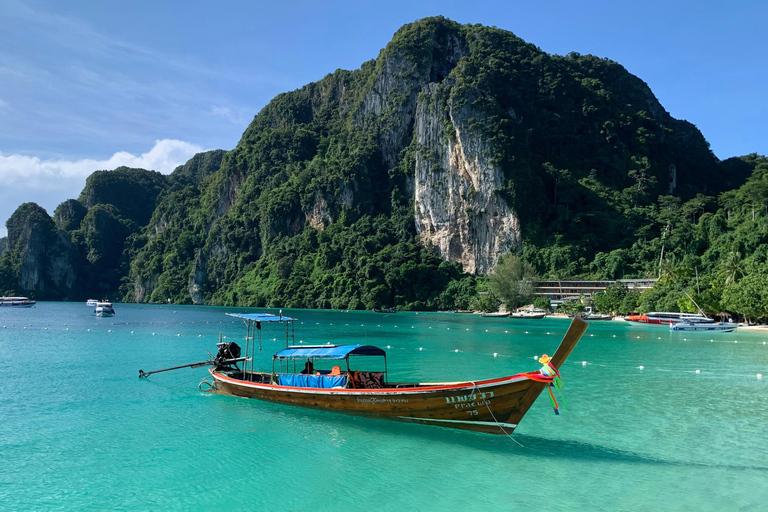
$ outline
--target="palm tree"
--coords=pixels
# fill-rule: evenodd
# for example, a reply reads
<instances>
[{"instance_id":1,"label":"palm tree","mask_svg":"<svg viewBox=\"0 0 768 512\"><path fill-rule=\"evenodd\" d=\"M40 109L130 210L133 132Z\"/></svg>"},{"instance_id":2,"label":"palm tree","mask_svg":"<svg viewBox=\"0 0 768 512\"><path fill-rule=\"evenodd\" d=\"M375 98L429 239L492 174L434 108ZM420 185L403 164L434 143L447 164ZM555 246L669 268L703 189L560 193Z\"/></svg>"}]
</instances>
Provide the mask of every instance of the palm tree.
<instances>
[{"instance_id":1,"label":"palm tree","mask_svg":"<svg viewBox=\"0 0 768 512\"><path fill-rule=\"evenodd\" d=\"M718 272L724 279L725 286L729 286L735 283L740 278L744 276L744 267L740 251L730 251L720 260Z\"/></svg>"}]
</instances>

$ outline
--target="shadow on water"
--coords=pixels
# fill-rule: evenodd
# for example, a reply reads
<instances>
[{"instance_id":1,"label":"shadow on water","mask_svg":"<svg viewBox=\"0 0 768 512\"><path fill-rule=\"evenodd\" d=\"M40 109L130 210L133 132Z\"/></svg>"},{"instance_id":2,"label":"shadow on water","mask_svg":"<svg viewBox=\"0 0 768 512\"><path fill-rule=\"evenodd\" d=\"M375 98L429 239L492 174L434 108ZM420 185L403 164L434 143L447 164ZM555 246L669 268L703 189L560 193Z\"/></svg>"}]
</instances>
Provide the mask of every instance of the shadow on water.
<instances>
[{"instance_id":1,"label":"shadow on water","mask_svg":"<svg viewBox=\"0 0 768 512\"><path fill-rule=\"evenodd\" d=\"M422 446L434 445L439 446L461 447L495 454L508 454L526 457L537 457L584 462L605 462L686 467L693 468L711 468L768 471L768 466L732 464L720 464L703 462L667 460L637 453L575 440L555 439L526 434L513 434L512 439L506 436L477 433L432 426L353 416L326 411L315 410L243 399L224 405L233 398L219 395L220 405L226 408L257 407L261 409L259 413L272 415L271 421L298 422L309 428L322 425L368 433L376 437L378 443L383 439L404 436L421 441Z\"/></svg>"}]
</instances>

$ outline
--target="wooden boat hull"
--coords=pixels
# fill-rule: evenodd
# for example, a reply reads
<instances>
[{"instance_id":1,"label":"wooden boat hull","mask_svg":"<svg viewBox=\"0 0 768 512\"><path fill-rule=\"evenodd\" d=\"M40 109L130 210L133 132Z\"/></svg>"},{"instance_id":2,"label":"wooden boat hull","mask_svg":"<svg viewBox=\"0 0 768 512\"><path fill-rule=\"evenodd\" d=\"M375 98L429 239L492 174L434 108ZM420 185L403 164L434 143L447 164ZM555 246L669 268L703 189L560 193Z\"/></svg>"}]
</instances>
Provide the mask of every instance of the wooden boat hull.
<instances>
[{"instance_id":1,"label":"wooden boat hull","mask_svg":"<svg viewBox=\"0 0 768 512\"><path fill-rule=\"evenodd\" d=\"M495 434L511 433L546 385L523 376L457 384L405 388L368 390L295 388L237 380L211 369L217 392L225 394L296 406L333 411L347 414L434 425Z\"/></svg>"},{"instance_id":2,"label":"wooden boat hull","mask_svg":"<svg viewBox=\"0 0 768 512\"><path fill-rule=\"evenodd\" d=\"M455 383L429 384L408 384L401 387L390 387L379 389L358 389L336 388L327 389L292 387L251 381L234 378L229 372L211 369L215 391L224 394L261 400L276 403L398 421L427 424L493 434L509 434L515 429L532 404L548 384L524 374L494 379ZM579 319L575 318L550 363L558 369L571 352L587 327L587 323Z\"/></svg>"}]
</instances>

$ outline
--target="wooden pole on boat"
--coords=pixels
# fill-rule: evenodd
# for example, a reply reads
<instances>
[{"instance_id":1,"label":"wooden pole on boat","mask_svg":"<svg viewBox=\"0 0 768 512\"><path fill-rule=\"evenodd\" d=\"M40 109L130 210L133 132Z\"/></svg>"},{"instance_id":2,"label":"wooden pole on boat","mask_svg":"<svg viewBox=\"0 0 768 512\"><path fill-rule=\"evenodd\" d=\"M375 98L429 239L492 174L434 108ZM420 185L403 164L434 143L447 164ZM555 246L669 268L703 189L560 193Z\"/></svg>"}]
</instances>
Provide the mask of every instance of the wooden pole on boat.
<instances>
[{"instance_id":1,"label":"wooden pole on boat","mask_svg":"<svg viewBox=\"0 0 768 512\"><path fill-rule=\"evenodd\" d=\"M588 327L588 323L578 317L575 317L572 322L561 343L550 361L553 366L559 370L560 366L565 362Z\"/></svg>"},{"instance_id":2,"label":"wooden pole on boat","mask_svg":"<svg viewBox=\"0 0 768 512\"><path fill-rule=\"evenodd\" d=\"M588 323L576 316L572 321L570 326L554 355L551 359L550 364L559 370L560 366L565 362L588 327ZM530 387L506 420L507 423L518 424L531 406L548 384L544 382L531 382Z\"/></svg>"}]
</instances>

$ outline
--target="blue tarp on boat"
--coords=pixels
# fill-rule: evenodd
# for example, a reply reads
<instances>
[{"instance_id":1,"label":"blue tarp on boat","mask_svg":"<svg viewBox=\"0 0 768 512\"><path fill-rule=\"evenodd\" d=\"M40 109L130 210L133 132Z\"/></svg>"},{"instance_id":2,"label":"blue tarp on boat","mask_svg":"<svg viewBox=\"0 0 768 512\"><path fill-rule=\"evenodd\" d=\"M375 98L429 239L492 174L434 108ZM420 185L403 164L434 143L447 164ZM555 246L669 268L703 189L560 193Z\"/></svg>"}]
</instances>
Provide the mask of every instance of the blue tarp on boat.
<instances>
[{"instance_id":1,"label":"blue tarp on boat","mask_svg":"<svg viewBox=\"0 0 768 512\"><path fill-rule=\"evenodd\" d=\"M278 375L278 381L279 385L284 386L311 388L326 388L343 387L346 383L347 376L306 375Z\"/></svg>"},{"instance_id":2,"label":"blue tarp on boat","mask_svg":"<svg viewBox=\"0 0 768 512\"><path fill-rule=\"evenodd\" d=\"M363 345L329 345L327 346L317 346L299 347L293 346L285 349L275 354L274 358L280 359L297 358L341 359L345 359L349 355L378 356L385 356L385 351L375 346Z\"/></svg>"}]
</instances>

